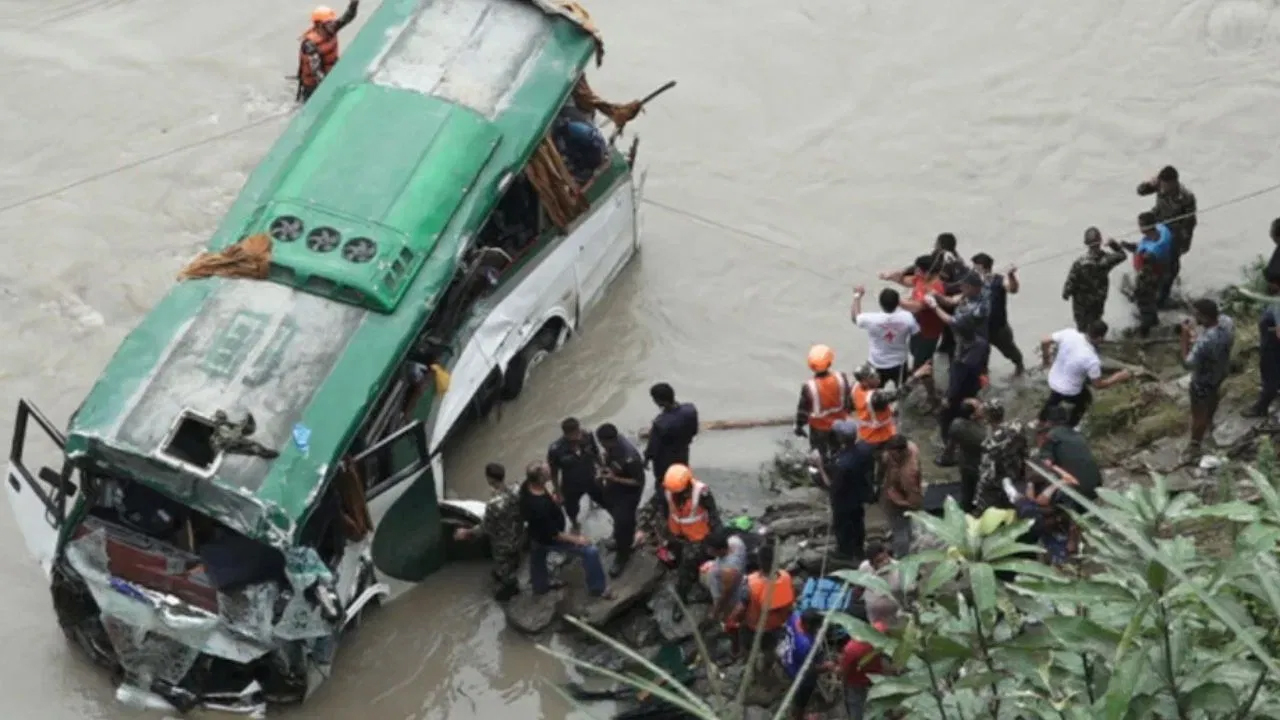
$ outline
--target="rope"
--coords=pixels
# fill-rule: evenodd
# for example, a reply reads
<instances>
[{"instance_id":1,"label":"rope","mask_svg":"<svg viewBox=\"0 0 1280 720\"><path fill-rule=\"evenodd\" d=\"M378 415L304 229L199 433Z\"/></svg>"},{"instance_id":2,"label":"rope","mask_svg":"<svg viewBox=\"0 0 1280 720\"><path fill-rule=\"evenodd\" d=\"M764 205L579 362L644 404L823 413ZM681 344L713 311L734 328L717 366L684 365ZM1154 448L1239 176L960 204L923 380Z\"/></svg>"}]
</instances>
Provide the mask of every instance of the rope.
<instances>
[{"instance_id":1,"label":"rope","mask_svg":"<svg viewBox=\"0 0 1280 720\"><path fill-rule=\"evenodd\" d=\"M61 186L0 206L0 214L64 193L68 191L193 149L241 134L291 114L295 108L290 108L228 130L152 155L87 176ZM680 207L645 197L642 202L726 232L750 239L783 251L794 252L797 248L765 236ZM1280 182L1239 196L1194 213L1197 216L1205 215L1236 204L1280 190ZM779 257L785 264L825 280L844 285L848 280L815 269L811 266L785 257ZM1041 263L1078 253L1078 248L1071 249L1021 263L1023 267ZM1192 213L1170 218L1167 223L1191 217ZM866 273L865 269L849 262L849 268ZM1132 231L1119 236L1130 237L1138 231Z\"/></svg>"},{"instance_id":2,"label":"rope","mask_svg":"<svg viewBox=\"0 0 1280 720\"><path fill-rule=\"evenodd\" d=\"M1166 224L1193 217L1199 217L1236 204L1280 190L1280 183L1271 185L1230 199L1194 213L1185 213L1168 219L1162 222ZM1080 253L1078 246L1073 248L1021 263L1019 263L1019 267L1025 267ZM1137 230L1133 230L1114 237L1125 238L1135 237L1141 233Z\"/></svg>"},{"instance_id":3,"label":"rope","mask_svg":"<svg viewBox=\"0 0 1280 720\"><path fill-rule=\"evenodd\" d=\"M795 252L797 248L775 240L763 235L718 221L714 219L670 204L644 197L642 202L703 224L751 239L781 250ZM848 280L836 277L784 257L778 258L786 264L820 278L844 285ZM850 264L853 269L865 272L860 267Z\"/></svg>"},{"instance_id":4,"label":"rope","mask_svg":"<svg viewBox=\"0 0 1280 720\"><path fill-rule=\"evenodd\" d=\"M0 214L16 209L41 200L56 196L68 191L181 153L205 145L235 136L261 126L292 113L293 107L288 110L276 113L220 133L207 137L91 175L83 177L70 183L0 206Z\"/></svg>"},{"instance_id":5,"label":"rope","mask_svg":"<svg viewBox=\"0 0 1280 720\"><path fill-rule=\"evenodd\" d=\"M642 202L707 225L787 251L797 251L794 247L754 232L722 222L706 216L644 196ZM1245 201L1259 197L1280 190L1280 183L1276 183L1251 192L1240 195L1202 210L1169 218L1165 222L1174 222L1194 216L1199 217ZM814 268L783 257L782 261L791 266L809 273L817 277L845 285L847 280L830 275ZM1079 253L1079 248L1073 247L1068 250L1033 259L1018 264L1020 268ZM1121 238L1136 236L1139 232L1135 230L1117 236ZM851 263L850 267L861 272L867 271Z\"/></svg>"}]
</instances>

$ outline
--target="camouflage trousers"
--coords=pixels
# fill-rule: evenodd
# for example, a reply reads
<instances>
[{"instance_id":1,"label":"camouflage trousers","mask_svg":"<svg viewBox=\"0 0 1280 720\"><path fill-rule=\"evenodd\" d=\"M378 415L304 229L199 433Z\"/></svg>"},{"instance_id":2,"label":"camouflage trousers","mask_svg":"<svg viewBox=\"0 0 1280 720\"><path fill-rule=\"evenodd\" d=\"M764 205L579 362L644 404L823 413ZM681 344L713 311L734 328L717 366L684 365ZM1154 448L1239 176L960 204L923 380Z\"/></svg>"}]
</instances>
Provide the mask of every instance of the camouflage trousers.
<instances>
[{"instance_id":1,"label":"camouflage trousers","mask_svg":"<svg viewBox=\"0 0 1280 720\"><path fill-rule=\"evenodd\" d=\"M1139 332L1144 335L1151 329L1158 325L1158 304L1161 290L1162 274L1157 272L1144 271L1139 273L1135 281L1133 299L1138 309L1140 321Z\"/></svg>"},{"instance_id":2,"label":"camouflage trousers","mask_svg":"<svg viewBox=\"0 0 1280 720\"><path fill-rule=\"evenodd\" d=\"M702 563L710 559L702 544L681 540L674 540L670 543L669 548L675 556L677 564L676 573L676 592L682 601L687 601L689 593L698 583L699 569Z\"/></svg>"},{"instance_id":3,"label":"camouflage trousers","mask_svg":"<svg viewBox=\"0 0 1280 720\"><path fill-rule=\"evenodd\" d=\"M518 575L521 563L522 552L519 547L508 548L504 547L494 547L492 551L494 564L491 573L494 580L497 585L497 592L500 594L518 587Z\"/></svg>"},{"instance_id":4,"label":"camouflage trousers","mask_svg":"<svg viewBox=\"0 0 1280 720\"><path fill-rule=\"evenodd\" d=\"M1072 311L1077 330L1083 333L1087 332L1090 325L1104 317L1106 297L1099 299L1090 299L1086 301L1073 299L1072 306Z\"/></svg>"}]
</instances>

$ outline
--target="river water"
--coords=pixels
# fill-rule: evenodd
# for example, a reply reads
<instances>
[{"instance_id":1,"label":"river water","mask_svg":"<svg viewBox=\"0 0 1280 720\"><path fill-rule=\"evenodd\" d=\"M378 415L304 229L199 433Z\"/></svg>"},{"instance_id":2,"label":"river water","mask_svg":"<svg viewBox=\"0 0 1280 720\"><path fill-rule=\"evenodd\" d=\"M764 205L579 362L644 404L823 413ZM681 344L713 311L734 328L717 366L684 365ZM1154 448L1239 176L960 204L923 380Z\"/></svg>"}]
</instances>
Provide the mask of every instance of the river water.
<instances>
[{"instance_id":1,"label":"river water","mask_svg":"<svg viewBox=\"0 0 1280 720\"><path fill-rule=\"evenodd\" d=\"M640 428L652 413L646 387L667 379L709 419L780 415L792 409L810 343L831 343L845 369L864 357L865 341L847 320L850 287L926 251L938 231L956 232L965 255L982 251L1025 267L1010 317L1023 347L1071 321L1058 289L1087 224L1120 236L1147 202L1132 195L1135 184L1168 162L1178 165L1204 210L1278 181L1280 164L1274 130L1280 107L1278 0L1083 0L956 2L950 0L738 2L731 11L707 3L606 1L589 4L607 39L607 63L591 77L598 92L617 101L640 96L670 77L680 82L637 122L650 199L676 209L644 207L644 253L589 321L591 327L542 367L522 397L461 440L447 455L451 485L458 494L479 496L482 463L499 459L515 471L544 450L564 416ZM7 257L0 270L0 409L32 397L58 423L68 417L124 335L169 286L176 271L200 246L284 121L270 117L290 107L297 36L306 24L309 6L239 0L195 4L142 0L0 0L0 231ZM309 718L416 718L566 717L566 707L544 684L563 675L559 664L505 629L501 614L487 598L483 569L465 568L432 577L378 614L343 651L336 676L305 709ZM0 519L0 685L11 716L60 719L133 717L113 702L107 680L68 650L53 620L46 583L27 561L7 512ZM1191 289L1227 282L1245 261L1270 249L1265 235L1280 192L1204 215L1184 274ZM749 467L770 456L779 434L754 430L702 439L694 464ZM20 200L265 118L262 126L27 203ZM1108 319L1125 322L1128 308L1113 298ZM690 212L738 231L691 218Z\"/></svg>"}]
</instances>

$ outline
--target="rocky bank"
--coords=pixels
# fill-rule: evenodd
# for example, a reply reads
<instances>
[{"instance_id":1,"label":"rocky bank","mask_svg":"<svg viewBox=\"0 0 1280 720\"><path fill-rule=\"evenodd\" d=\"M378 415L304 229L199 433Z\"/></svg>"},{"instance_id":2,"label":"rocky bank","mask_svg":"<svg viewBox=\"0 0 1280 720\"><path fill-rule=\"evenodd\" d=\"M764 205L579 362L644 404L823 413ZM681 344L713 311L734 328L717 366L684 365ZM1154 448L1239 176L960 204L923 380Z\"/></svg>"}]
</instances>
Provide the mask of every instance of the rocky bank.
<instances>
[{"instance_id":1,"label":"rocky bank","mask_svg":"<svg viewBox=\"0 0 1280 720\"><path fill-rule=\"evenodd\" d=\"M1216 497L1236 497L1236 481L1242 477L1238 463L1251 458L1260 439L1280 432L1276 419L1245 420L1240 413L1253 401L1258 389L1258 282L1256 270L1240 291L1232 288L1216 295L1224 312L1235 320L1236 336L1230 377L1226 381L1212 439L1200 461L1184 461L1181 456L1188 432L1187 373L1180 362L1177 329L1186 311L1172 310L1162 313L1162 331L1144 340L1121 333L1103 349L1105 371L1128 366L1137 376L1125 384L1095 392L1095 402L1083 426L1105 468L1106 484L1116 489L1135 483L1149 483L1152 472L1165 475L1173 488ZM652 658L662 646L679 644L686 658L695 657L694 623L708 610L706 598L682 610L669 588L668 572L652 552L639 552L612 586L616 598L597 602L585 596L580 566L573 564L558 569L568 588L537 599L524 592L506 605L510 626L534 635L568 628L561 618L571 614ZM698 474L720 494L722 488L734 487L726 518L739 508L753 520L754 529L765 528L778 546L778 559L795 577L798 598L804 581L821 573L830 540L827 534L829 513L824 492L811 485L803 450L795 442L784 440L773 460L762 467L758 478L700 469ZM956 469L936 467L930 460L937 447L935 419L923 412L920 393L906 402L900 427L921 446L927 488L926 509L937 513L948 495L958 493ZM1020 378L994 377L985 395L1003 400L1009 418L1033 419L1048 392L1043 370L1035 366ZM717 625L701 628L720 675L717 685L735 690L746 668L731 657L728 640ZM757 708L775 708L784 696L788 683L769 670L754 675L746 699ZM579 637L581 653L603 667L624 667L624 658L601 645ZM694 685L702 696L713 691L704 662L692 663ZM874 505L868 509L868 537L883 535L886 529ZM1021 339L1029 365L1038 365L1039 338ZM820 692L822 704L836 706L840 689L830 684ZM649 714L643 709L623 712L618 717L682 717L677 714ZM917 545L930 545L931 538L920 537ZM841 568L828 560L825 571ZM606 563L612 558L602 542Z\"/></svg>"}]
</instances>

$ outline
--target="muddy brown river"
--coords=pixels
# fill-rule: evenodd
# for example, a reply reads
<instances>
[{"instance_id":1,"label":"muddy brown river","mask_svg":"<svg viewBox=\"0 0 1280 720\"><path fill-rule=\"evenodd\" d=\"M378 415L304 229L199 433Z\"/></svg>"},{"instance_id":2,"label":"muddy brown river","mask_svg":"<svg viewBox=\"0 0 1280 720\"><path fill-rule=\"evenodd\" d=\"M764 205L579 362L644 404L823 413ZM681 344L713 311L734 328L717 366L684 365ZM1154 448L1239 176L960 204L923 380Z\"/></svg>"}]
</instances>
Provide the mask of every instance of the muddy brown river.
<instances>
[{"instance_id":1,"label":"muddy brown river","mask_svg":"<svg viewBox=\"0 0 1280 720\"><path fill-rule=\"evenodd\" d=\"M479 497L481 465L495 459L517 469L544 451L564 416L643 427L652 413L647 386L666 379L708 419L782 415L792 410L810 343L831 343L845 369L865 356L865 341L847 319L850 288L925 251L938 231L954 231L966 256L981 251L1022 266L1023 289L1009 311L1025 352L1039 337L1071 322L1059 292L1066 267L1090 223L1119 236L1149 204L1133 195L1134 185L1166 163L1176 163L1204 210L1279 181L1280 17L1277 0L1015 0L875 0L708 3L600 0L588 3L606 37L608 56L591 83L612 100L638 97L671 77L680 83L636 123L652 201L643 211L644 250L579 336L543 367L521 398L463 438L446 456L453 492ZM0 0L0 311L0 433L7 439L17 398L32 397L58 423L67 419L125 334L168 287L181 264L199 249L253 166L279 133L292 102L296 39L308 21L308 3L175 3L158 0ZM545 683L564 678L563 667L505 628L481 568L465 567L436 574L375 615L341 654L334 677L296 717L404 720L573 716ZM54 621L47 588L5 510L0 518L0 680L7 717L55 720L141 716L114 703L108 680L68 648ZM1275 193L1204 214L1183 274L1190 289L1227 282L1250 257L1269 250L1266 232L1280 200ZM695 448L695 465L752 467L769 456L783 431L750 431L703 437ZM103 172L255 122L259 127L81 184ZM1108 319L1125 322L1129 309L1113 298ZM994 359L996 381L1009 365ZM74 182L66 191L22 202Z\"/></svg>"}]
</instances>

